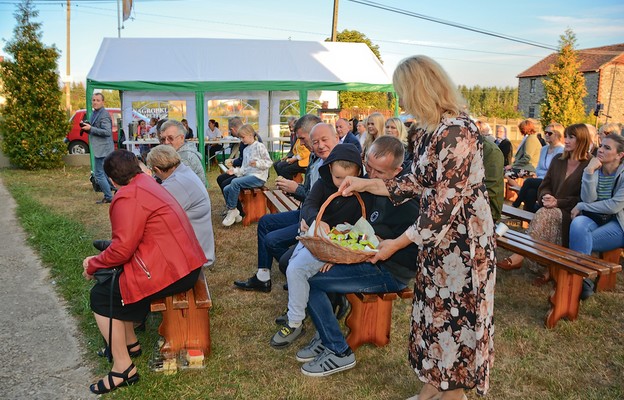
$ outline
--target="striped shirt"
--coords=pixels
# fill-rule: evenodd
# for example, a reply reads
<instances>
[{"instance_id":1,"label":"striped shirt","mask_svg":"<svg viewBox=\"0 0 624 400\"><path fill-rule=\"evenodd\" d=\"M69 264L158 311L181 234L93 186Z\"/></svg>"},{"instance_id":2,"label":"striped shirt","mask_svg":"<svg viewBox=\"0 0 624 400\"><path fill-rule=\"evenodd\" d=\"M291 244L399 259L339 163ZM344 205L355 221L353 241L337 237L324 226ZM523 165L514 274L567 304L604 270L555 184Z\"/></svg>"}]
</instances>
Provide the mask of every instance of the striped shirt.
<instances>
[{"instance_id":1,"label":"striped shirt","mask_svg":"<svg viewBox=\"0 0 624 400\"><path fill-rule=\"evenodd\" d=\"M613 197L613 190L616 174L610 175L604 175L600 169L599 171L599 175L597 189L597 201L609 199Z\"/></svg>"}]
</instances>

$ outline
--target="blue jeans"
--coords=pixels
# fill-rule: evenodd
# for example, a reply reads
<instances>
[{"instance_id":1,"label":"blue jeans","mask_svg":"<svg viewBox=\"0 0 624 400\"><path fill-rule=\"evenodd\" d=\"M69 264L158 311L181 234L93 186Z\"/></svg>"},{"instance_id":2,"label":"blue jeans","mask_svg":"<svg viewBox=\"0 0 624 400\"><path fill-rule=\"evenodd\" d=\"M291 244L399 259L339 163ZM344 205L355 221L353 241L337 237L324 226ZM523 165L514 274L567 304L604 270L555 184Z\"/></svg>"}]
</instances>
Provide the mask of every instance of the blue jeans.
<instances>
[{"instance_id":1,"label":"blue jeans","mask_svg":"<svg viewBox=\"0 0 624 400\"><path fill-rule=\"evenodd\" d=\"M279 260L289 247L297 243L296 238L298 233L300 220L300 210L284 212L274 214L268 214L260 218L257 229L258 245L258 268L271 268L273 259Z\"/></svg>"},{"instance_id":2,"label":"blue jeans","mask_svg":"<svg viewBox=\"0 0 624 400\"><path fill-rule=\"evenodd\" d=\"M593 252L600 252L612 250L617 248L624 247L624 232L616 218L601 226L588 217L580 215L574 218L570 226L570 233L569 248L584 254L590 254Z\"/></svg>"},{"instance_id":3,"label":"blue jeans","mask_svg":"<svg viewBox=\"0 0 624 400\"><path fill-rule=\"evenodd\" d=\"M338 293L342 294L353 293L377 293L394 292L404 289L406 285L396 280L390 272L384 268L382 264L373 264L365 262L363 263L346 265L340 264L335 265L328 271L324 273L318 273L309 279L310 290L308 304L308 312L320 335L323 345L336 353L341 353L347 350L348 345L337 320L331 303L327 295L329 293Z\"/></svg>"},{"instance_id":4,"label":"blue jeans","mask_svg":"<svg viewBox=\"0 0 624 400\"><path fill-rule=\"evenodd\" d=\"M231 180L229 184L223 189L226 205L229 210L233 210L237 207L238 199L241 189L248 188L255 188L263 186L265 182L253 175L247 175L245 176L237 177Z\"/></svg>"},{"instance_id":5,"label":"blue jeans","mask_svg":"<svg viewBox=\"0 0 624 400\"><path fill-rule=\"evenodd\" d=\"M112 200L112 195L111 188L109 183L108 178L104 171L103 164L106 157L94 157L94 177L98 183L103 192L104 198L108 200Z\"/></svg>"},{"instance_id":6,"label":"blue jeans","mask_svg":"<svg viewBox=\"0 0 624 400\"><path fill-rule=\"evenodd\" d=\"M301 322L305 319L305 308L309 298L309 286L308 279L318 273L325 263L316 258L300 241L296 246L294 251L290 259L286 273L288 285L288 309L287 313L288 321Z\"/></svg>"}]
</instances>

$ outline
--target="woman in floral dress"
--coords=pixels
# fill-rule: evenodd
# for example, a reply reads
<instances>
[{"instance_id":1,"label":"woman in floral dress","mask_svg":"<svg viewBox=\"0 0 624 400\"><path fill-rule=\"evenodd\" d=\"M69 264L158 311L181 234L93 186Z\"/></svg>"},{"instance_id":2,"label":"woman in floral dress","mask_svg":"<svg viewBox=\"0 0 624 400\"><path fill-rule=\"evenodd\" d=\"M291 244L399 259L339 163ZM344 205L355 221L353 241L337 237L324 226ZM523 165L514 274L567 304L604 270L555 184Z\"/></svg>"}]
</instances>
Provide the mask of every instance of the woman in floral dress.
<instances>
[{"instance_id":1,"label":"woman in floral dress","mask_svg":"<svg viewBox=\"0 0 624 400\"><path fill-rule=\"evenodd\" d=\"M465 399L464 389L475 389L484 396L489 387L489 377L494 358L493 341L493 306L495 275L495 248L494 231L484 179L483 150L477 128L466 113L456 87L437 63L426 56L413 56L402 61L394 72L393 84L405 110L415 116L424 131L415 139L416 151L411 174L387 181L369 179L347 178L340 188L346 196L356 190L388 196L397 204L420 195L421 213L414 223L399 239L382 241L373 262L386 259L395 252L413 242L419 245L418 271L416 275L408 359L424 385L416 399Z\"/></svg>"}]
</instances>

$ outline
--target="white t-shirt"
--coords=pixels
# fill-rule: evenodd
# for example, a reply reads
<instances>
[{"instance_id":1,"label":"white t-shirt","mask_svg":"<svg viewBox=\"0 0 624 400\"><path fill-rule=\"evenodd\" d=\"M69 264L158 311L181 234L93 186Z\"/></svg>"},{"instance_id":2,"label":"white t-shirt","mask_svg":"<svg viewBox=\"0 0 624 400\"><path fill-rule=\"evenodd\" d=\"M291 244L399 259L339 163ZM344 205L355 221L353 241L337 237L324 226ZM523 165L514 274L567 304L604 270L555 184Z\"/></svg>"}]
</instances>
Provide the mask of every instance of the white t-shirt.
<instances>
[{"instance_id":1,"label":"white t-shirt","mask_svg":"<svg viewBox=\"0 0 624 400\"><path fill-rule=\"evenodd\" d=\"M218 127L213 130L215 131L210 130L210 128L207 128L206 131L206 135L205 133L206 138L210 139L214 139L221 138L222 136L222 134Z\"/></svg>"}]
</instances>

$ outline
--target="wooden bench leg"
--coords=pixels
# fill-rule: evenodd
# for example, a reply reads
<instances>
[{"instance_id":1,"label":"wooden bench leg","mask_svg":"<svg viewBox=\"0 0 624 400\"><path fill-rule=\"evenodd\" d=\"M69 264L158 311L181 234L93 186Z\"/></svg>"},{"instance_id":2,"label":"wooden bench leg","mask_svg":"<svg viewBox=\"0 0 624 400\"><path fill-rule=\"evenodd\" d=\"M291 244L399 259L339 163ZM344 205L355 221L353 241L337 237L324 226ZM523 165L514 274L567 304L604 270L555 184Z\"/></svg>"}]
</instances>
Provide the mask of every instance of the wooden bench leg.
<instances>
[{"instance_id":1,"label":"wooden bench leg","mask_svg":"<svg viewBox=\"0 0 624 400\"><path fill-rule=\"evenodd\" d=\"M206 357L210 354L211 343L210 334L209 308L198 308L195 304L193 292L191 289L187 294L189 302L188 309L174 309L173 296L170 296L165 299L167 309L162 312L162 321L158 331L160 335L164 338L165 342L161 349L161 354L176 353L183 349L201 349Z\"/></svg>"},{"instance_id":2,"label":"wooden bench leg","mask_svg":"<svg viewBox=\"0 0 624 400\"><path fill-rule=\"evenodd\" d=\"M566 318L571 321L576 320L579 311L580 295L583 283L583 277L579 275L568 272L562 269L555 268L551 268L550 273L555 282L555 288L549 298L551 308L547 314L545 324L547 328L553 328L561 318Z\"/></svg>"},{"instance_id":3,"label":"wooden bench leg","mask_svg":"<svg viewBox=\"0 0 624 400\"><path fill-rule=\"evenodd\" d=\"M596 288L596 292L614 290L616 286L617 280L617 272L613 272L608 274L601 274L598 278ZM622 251L621 247L613 250L604 252L602 253L600 258L606 261L611 262L616 264L620 264L620 259Z\"/></svg>"},{"instance_id":4,"label":"wooden bench leg","mask_svg":"<svg viewBox=\"0 0 624 400\"><path fill-rule=\"evenodd\" d=\"M258 221L262 216L266 214L267 205L266 198L261 189L243 189L239 196L245 215L242 221L243 226L248 226L252 223Z\"/></svg>"},{"instance_id":5,"label":"wooden bench leg","mask_svg":"<svg viewBox=\"0 0 624 400\"><path fill-rule=\"evenodd\" d=\"M355 294L347 294L346 296L351 305L351 310L345 321L346 326L351 329L346 339L350 347L354 351L363 344L368 343L372 343L379 347L385 346L390 340L390 327L392 312L392 300L383 300L379 297L373 301L364 301Z\"/></svg>"}]
</instances>

